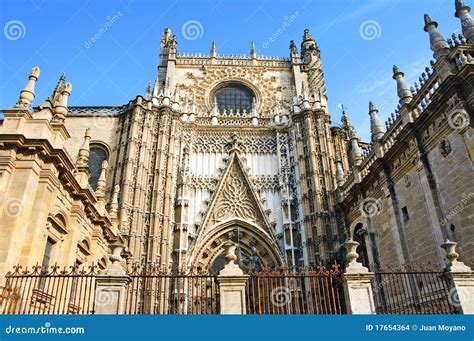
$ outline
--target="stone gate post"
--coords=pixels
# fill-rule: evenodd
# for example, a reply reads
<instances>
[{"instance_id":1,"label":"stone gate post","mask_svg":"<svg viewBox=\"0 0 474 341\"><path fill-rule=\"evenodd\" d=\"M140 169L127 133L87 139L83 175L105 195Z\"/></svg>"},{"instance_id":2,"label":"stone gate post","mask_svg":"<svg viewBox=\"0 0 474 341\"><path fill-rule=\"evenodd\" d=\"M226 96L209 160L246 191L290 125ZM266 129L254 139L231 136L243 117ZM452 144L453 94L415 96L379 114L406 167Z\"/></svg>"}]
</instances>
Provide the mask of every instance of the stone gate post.
<instances>
[{"instance_id":1,"label":"stone gate post","mask_svg":"<svg viewBox=\"0 0 474 341\"><path fill-rule=\"evenodd\" d=\"M111 262L112 262L108 268L100 272L96 279L95 304L95 314L125 314L126 298L126 291L130 278L123 269L120 264L121 258L121 253L124 248L123 244L115 243L109 246L112 248L112 254L110 257Z\"/></svg>"},{"instance_id":2,"label":"stone gate post","mask_svg":"<svg viewBox=\"0 0 474 341\"><path fill-rule=\"evenodd\" d=\"M226 245L226 263L223 269L219 273L217 280L219 285L220 303L220 314L246 314L246 284L249 276L243 274L243 272L235 262L237 258L235 254L236 244L229 242Z\"/></svg>"},{"instance_id":3,"label":"stone gate post","mask_svg":"<svg viewBox=\"0 0 474 341\"><path fill-rule=\"evenodd\" d=\"M446 252L446 257L448 260L445 271L450 287L449 295L448 298L453 306L459 313L468 314L474 314L474 273L471 268L460 261L458 261L459 254L455 250L457 243L447 240L441 246Z\"/></svg>"},{"instance_id":4,"label":"stone gate post","mask_svg":"<svg viewBox=\"0 0 474 341\"><path fill-rule=\"evenodd\" d=\"M370 272L368 268L357 262L358 255L356 251L358 243L351 239L344 243L343 245L347 252L346 256L348 263L343 276L344 295L348 314L376 314L372 286L371 284L374 278L374 273Z\"/></svg>"}]
</instances>

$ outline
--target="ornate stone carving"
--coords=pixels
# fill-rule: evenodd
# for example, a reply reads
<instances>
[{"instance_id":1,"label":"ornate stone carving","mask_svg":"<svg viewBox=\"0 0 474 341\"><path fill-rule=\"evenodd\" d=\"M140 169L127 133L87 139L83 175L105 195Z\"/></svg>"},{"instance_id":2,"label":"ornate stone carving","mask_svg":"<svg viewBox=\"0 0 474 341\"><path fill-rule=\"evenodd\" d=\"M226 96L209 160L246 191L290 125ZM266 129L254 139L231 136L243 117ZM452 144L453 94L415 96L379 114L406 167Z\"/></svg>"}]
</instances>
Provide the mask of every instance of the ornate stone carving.
<instances>
[{"instance_id":1,"label":"ornate stone carving","mask_svg":"<svg viewBox=\"0 0 474 341\"><path fill-rule=\"evenodd\" d=\"M441 140L439 144L440 152L443 157L446 157L451 153L452 149L450 144L448 140L444 139L442 140Z\"/></svg>"},{"instance_id":2,"label":"ornate stone carving","mask_svg":"<svg viewBox=\"0 0 474 341\"><path fill-rule=\"evenodd\" d=\"M234 216L240 217L243 219L251 221L255 221L256 218L256 214L253 203L249 195L249 190L245 185L242 177L239 171L234 167L230 172L228 176L229 177L222 191L220 198L215 205L213 217L216 222L218 222Z\"/></svg>"},{"instance_id":3,"label":"ornate stone carving","mask_svg":"<svg viewBox=\"0 0 474 341\"><path fill-rule=\"evenodd\" d=\"M230 147L228 143L229 139L229 133L224 133L216 134L208 133L206 134L196 136L193 145L194 152L205 153L225 153L229 151ZM242 151L249 153L276 153L276 142L275 138L269 136L255 135L247 135L239 134L239 138L242 143Z\"/></svg>"}]
</instances>

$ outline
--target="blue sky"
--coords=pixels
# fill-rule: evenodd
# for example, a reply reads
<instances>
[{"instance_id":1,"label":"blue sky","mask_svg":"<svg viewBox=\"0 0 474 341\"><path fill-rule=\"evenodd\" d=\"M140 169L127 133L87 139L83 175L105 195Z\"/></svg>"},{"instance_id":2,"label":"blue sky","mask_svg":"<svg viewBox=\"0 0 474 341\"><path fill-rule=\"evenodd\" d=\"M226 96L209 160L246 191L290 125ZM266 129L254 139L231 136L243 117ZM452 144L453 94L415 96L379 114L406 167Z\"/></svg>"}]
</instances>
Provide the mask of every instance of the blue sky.
<instances>
[{"instance_id":1,"label":"blue sky","mask_svg":"<svg viewBox=\"0 0 474 341\"><path fill-rule=\"evenodd\" d=\"M398 64L411 85L416 80L432 57L428 36L423 30L423 13L429 13L439 24L439 30L447 39L454 31L459 32L460 22L454 15L454 0L298 0L294 1L272 0L263 1L253 0L152 1L147 0L95 1L1 0L0 5L0 19L3 30L0 40L0 108L7 108L14 105L32 67L36 65L42 69L36 92L35 105L40 104L52 91L61 73L66 72L68 82L72 82L73 90L69 101L69 105L122 105L145 91L148 81L155 78L160 39L164 28L169 26L178 39L178 53L209 53L212 40L216 40L219 54L248 54L252 39L255 43L258 54L288 57L289 40L293 39L300 45L304 28L309 28L321 49L332 120L337 125L340 121L339 103L344 103L351 118L364 140L369 140L368 100L372 100L379 107L383 121L395 109L397 102L395 84L391 77L393 64ZM185 39L182 31L183 25L191 20L198 21L202 28L196 39ZM292 14L296 17L272 43L267 42ZM116 15L108 29L92 44L87 42ZM8 25L19 27L19 31L9 30Z\"/></svg>"}]
</instances>

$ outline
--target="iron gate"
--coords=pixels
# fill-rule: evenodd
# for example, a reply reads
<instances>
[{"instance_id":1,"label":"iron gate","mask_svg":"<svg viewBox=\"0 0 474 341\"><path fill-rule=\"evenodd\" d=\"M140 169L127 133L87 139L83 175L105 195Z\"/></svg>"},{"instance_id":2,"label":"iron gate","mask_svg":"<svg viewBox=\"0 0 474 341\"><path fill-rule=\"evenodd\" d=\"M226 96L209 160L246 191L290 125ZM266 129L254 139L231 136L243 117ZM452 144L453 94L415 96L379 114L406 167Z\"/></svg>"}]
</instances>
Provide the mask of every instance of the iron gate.
<instances>
[{"instance_id":1,"label":"iron gate","mask_svg":"<svg viewBox=\"0 0 474 341\"><path fill-rule=\"evenodd\" d=\"M289 271L287 268L280 271L271 271L267 269L262 272L248 272L250 276L247 285L247 314L341 314L345 312L343 301L342 280L342 276L339 265L334 264L331 270L327 270L323 265L315 268L301 268L297 271Z\"/></svg>"}]
</instances>

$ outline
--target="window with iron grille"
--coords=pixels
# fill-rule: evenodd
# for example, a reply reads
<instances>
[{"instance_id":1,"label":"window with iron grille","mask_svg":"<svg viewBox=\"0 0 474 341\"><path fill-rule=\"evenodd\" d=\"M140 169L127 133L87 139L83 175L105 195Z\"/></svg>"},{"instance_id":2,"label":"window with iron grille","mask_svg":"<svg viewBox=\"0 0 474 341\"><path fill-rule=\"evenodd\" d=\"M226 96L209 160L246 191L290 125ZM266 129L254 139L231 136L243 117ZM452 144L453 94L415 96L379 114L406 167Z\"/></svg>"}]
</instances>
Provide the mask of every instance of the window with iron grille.
<instances>
[{"instance_id":1,"label":"window with iron grille","mask_svg":"<svg viewBox=\"0 0 474 341\"><path fill-rule=\"evenodd\" d=\"M254 98L253 92L248 88L242 84L232 82L227 84L216 91L215 96L217 103L218 108L221 113L225 110L228 115L231 111L235 114L242 114L244 111L248 113L251 111Z\"/></svg>"}]
</instances>

